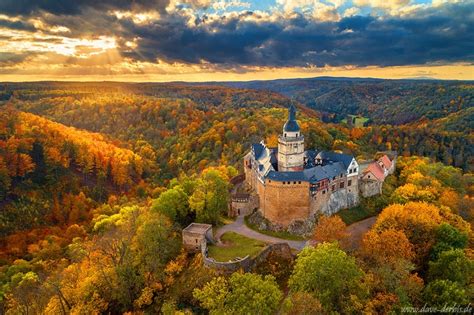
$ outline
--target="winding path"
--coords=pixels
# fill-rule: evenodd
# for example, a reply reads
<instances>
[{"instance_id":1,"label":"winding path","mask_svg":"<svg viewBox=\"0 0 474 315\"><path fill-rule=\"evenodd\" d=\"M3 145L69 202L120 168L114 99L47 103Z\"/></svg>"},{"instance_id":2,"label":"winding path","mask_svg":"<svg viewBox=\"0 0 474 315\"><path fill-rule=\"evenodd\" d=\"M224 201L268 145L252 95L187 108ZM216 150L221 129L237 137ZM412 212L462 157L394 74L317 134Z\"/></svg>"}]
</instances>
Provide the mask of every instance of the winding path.
<instances>
[{"instance_id":1,"label":"winding path","mask_svg":"<svg viewBox=\"0 0 474 315\"><path fill-rule=\"evenodd\" d=\"M222 235L227 232L231 231L241 235L268 243L287 243L290 247L299 251L303 249L309 241L304 240L300 241L288 240L266 235L251 229L244 224L244 215L240 215L233 223L220 227L216 232L215 237L219 242ZM351 245L353 247L357 247L364 233L369 230L371 226L375 223L376 217L371 217L350 225L347 229L349 233Z\"/></svg>"}]
</instances>

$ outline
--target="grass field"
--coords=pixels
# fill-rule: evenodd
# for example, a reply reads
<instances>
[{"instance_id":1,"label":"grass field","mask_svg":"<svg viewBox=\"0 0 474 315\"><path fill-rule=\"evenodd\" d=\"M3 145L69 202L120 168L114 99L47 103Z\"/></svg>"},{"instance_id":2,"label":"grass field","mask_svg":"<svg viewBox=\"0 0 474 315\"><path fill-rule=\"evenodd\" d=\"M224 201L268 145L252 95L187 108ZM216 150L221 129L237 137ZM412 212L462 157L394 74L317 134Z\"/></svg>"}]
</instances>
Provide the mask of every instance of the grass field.
<instances>
[{"instance_id":1,"label":"grass field","mask_svg":"<svg viewBox=\"0 0 474 315\"><path fill-rule=\"evenodd\" d=\"M375 196L370 198L361 198L360 204L358 206L351 208L342 210L337 213L346 224L348 225L376 215L382 211L386 207L387 203L387 198L384 196Z\"/></svg>"},{"instance_id":2,"label":"grass field","mask_svg":"<svg viewBox=\"0 0 474 315\"><path fill-rule=\"evenodd\" d=\"M208 249L208 253L209 257L213 258L217 261L225 262L234 259L238 257L243 258L248 255L253 256L259 253L266 245L265 243L257 240L251 239L233 232L226 232L221 236L221 240L224 244L224 246L209 245Z\"/></svg>"},{"instance_id":3,"label":"grass field","mask_svg":"<svg viewBox=\"0 0 474 315\"><path fill-rule=\"evenodd\" d=\"M357 222L372 216L376 215L379 211L374 211L360 205L355 207L347 209L340 210L337 214L347 225Z\"/></svg>"},{"instance_id":4,"label":"grass field","mask_svg":"<svg viewBox=\"0 0 474 315\"><path fill-rule=\"evenodd\" d=\"M355 118L355 121L354 126L359 128L364 126L364 122L365 123L370 119L366 117L355 116L353 115L349 115L350 117ZM347 119L342 119L341 122L343 123L347 123Z\"/></svg>"},{"instance_id":5,"label":"grass field","mask_svg":"<svg viewBox=\"0 0 474 315\"><path fill-rule=\"evenodd\" d=\"M390 174L385 180L383 187L383 191L382 195L372 196L374 197L365 198L361 197L359 205L355 207L347 209L342 210L337 213L341 218L347 225L357 222L369 217L374 216L381 212L385 207L389 205L390 201L390 197L393 192L397 186L396 176Z\"/></svg>"},{"instance_id":6,"label":"grass field","mask_svg":"<svg viewBox=\"0 0 474 315\"><path fill-rule=\"evenodd\" d=\"M275 232L276 231L261 230L255 225L248 222L248 218L246 217L245 216L244 221L247 227L262 234L288 240L293 240L297 241L304 240L306 239L300 236L296 235L295 235L285 231Z\"/></svg>"}]
</instances>

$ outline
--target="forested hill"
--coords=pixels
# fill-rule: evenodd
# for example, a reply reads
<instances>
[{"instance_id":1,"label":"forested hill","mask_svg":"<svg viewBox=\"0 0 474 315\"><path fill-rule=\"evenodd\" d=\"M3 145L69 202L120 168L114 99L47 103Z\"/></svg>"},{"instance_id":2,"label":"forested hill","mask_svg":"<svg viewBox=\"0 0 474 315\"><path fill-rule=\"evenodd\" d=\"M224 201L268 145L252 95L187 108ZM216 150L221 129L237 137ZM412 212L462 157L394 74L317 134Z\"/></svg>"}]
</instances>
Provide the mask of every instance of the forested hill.
<instances>
[{"instance_id":1,"label":"forested hill","mask_svg":"<svg viewBox=\"0 0 474 315\"><path fill-rule=\"evenodd\" d=\"M156 160L161 170L154 175L160 180L169 179L189 170L201 170L208 166L226 163L237 166L250 144L263 138L274 137L279 133L286 114L284 109L293 101L300 109L299 120L307 119L311 124L305 125L306 145L310 147L341 150L359 156L386 149L395 150L404 155L421 155L467 170L472 166L473 148L473 115L471 98L461 97L462 103L458 111L451 113L442 111L441 117L433 120L421 119L409 124L397 125L368 123L370 127L364 129L359 123L354 126L338 123L323 123L316 117L322 115L281 94L272 91L232 88L221 86L196 86L179 83L130 83L100 82L96 83L58 82L40 82L36 83L10 83L0 84L0 94L18 109L40 115L66 125L102 133L119 140L130 149ZM460 85L455 82L453 88L472 92L471 85ZM457 108L446 98L445 107ZM384 84L384 81L370 80L375 84ZM334 85L345 80L330 80ZM389 86L399 81L386 81ZM396 112L405 113L400 109L392 108ZM334 100L342 102L336 95ZM387 119L395 115L387 114ZM446 91L452 88L443 87Z\"/></svg>"},{"instance_id":2,"label":"forested hill","mask_svg":"<svg viewBox=\"0 0 474 315\"><path fill-rule=\"evenodd\" d=\"M473 159L472 106L432 120L425 119L404 125L347 123L322 123L317 112L279 93L260 90L176 84L75 83L41 82L0 84L0 314L55 314L192 313L225 313L229 310L225 304L216 307L205 302L220 300L251 301L259 291L258 306L267 300L269 289L275 297L264 313L273 313L282 305L296 309L284 314L306 313L321 309L321 313L397 313L406 305L421 306L437 298L444 305L445 296L459 304L472 300L469 285L472 281L471 250L465 249L472 241L471 223L473 216ZM269 146L276 146L290 102L299 106L297 117L308 148L335 150L352 154L359 160L373 159L380 150L396 150L400 154L396 173L388 178L382 196L366 200L356 209L347 210L345 219L361 218L381 212L377 222L361 243L360 251L353 252L329 243L309 250L293 263L272 255L254 271L261 275L239 274L229 279L216 278L213 271L202 266L202 258L182 251L181 231L192 221L216 225L226 222L231 179L243 170L242 159L254 143L264 139ZM340 218L334 217L342 225L320 222L317 227L332 238L319 234L317 241L334 241L334 235L344 235L345 226ZM301 291L299 282L321 290L321 295L311 295ZM246 284L245 290L232 290L233 281ZM306 273L307 270L322 270L323 274ZM327 276L337 281L318 281ZM215 284L219 290L208 289Z\"/></svg>"},{"instance_id":3,"label":"forested hill","mask_svg":"<svg viewBox=\"0 0 474 315\"><path fill-rule=\"evenodd\" d=\"M280 93L293 99L309 107L325 113L328 121L338 122L345 118L348 114L359 115L370 118L374 123L381 124L385 123L398 125L412 122L422 119L435 119L443 117L448 114L467 110L474 105L474 81L407 80L394 80L320 77L322 78L272 80L266 81L234 82L213 82L208 84L224 85L229 87L272 91ZM473 120L472 112L466 112Z\"/></svg>"},{"instance_id":4,"label":"forested hill","mask_svg":"<svg viewBox=\"0 0 474 315\"><path fill-rule=\"evenodd\" d=\"M200 109L206 109L212 106L220 106L230 108L250 107L254 106L271 107L280 106L287 107L290 101L288 98L274 92L268 91L262 91L251 89L236 89L220 86L205 85L199 86L193 86L189 84L181 83L134 83L112 82L46 82L12 83L0 83L0 101L5 101L14 96L17 100L34 101L47 98L62 97L71 97L75 99L101 94L110 95L134 95L149 96L157 98L176 99L183 99L190 100L196 103Z\"/></svg>"}]
</instances>

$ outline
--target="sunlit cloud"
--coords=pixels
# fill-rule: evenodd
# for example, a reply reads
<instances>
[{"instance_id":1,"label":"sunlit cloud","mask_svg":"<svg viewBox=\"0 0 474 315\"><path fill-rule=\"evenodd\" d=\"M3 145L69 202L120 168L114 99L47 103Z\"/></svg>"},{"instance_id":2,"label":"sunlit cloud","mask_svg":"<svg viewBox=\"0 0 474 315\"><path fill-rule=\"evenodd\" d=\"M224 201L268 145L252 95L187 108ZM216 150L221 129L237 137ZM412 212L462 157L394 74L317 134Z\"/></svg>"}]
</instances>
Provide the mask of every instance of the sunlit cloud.
<instances>
[{"instance_id":1,"label":"sunlit cloud","mask_svg":"<svg viewBox=\"0 0 474 315\"><path fill-rule=\"evenodd\" d=\"M129 11L114 11L110 13L114 15L119 19L122 19L127 18L131 19L134 23L138 24L142 24L147 23L151 21L156 20L160 18L160 16L159 12L154 11L142 12L138 13Z\"/></svg>"},{"instance_id":2,"label":"sunlit cloud","mask_svg":"<svg viewBox=\"0 0 474 315\"><path fill-rule=\"evenodd\" d=\"M0 38L9 39L0 41L0 51L13 53L17 52L22 53L26 52L37 53L53 52L67 56L75 56L84 58L96 54L100 53L106 50L116 48L116 43L114 38L103 36L91 39L79 38L71 38L45 34L39 32L33 33L22 31L4 29L0 29Z\"/></svg>"},{"instance_id":3,"label":"sunlit cloud","mask_svg":"<svg viewBox=\"0 0 474 315\"><path fill-rule=\"evenodd\" d=\"M106 0L97 3L76 1L59 8L32 0L26 0L20 9L9 0L0 4L0 80L17 76L22 79L44 77L114 80L118 78L126 80L163 80L244 79L328 75L398 77L408 77L431 71L429 76L444 78L473 78L472 64L474 60L474 46L470 37L474 31L473 11L474 3L468 1L354 0L276 0L265 7L258 1L244 0L161 0L125 2Z\"/></svg>"}]
</instances>

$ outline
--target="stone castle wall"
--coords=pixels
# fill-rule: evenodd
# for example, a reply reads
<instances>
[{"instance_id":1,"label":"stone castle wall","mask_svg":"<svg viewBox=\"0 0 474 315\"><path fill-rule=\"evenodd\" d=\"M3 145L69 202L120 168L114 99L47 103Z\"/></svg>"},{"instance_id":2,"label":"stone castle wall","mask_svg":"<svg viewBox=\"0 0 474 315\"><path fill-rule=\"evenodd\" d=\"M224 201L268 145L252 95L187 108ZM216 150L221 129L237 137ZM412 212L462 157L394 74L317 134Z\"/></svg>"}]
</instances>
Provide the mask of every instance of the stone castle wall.
<instances>
[{"instance_id":1,"label":"stone castle wall","mask_svg":"<svg viewBox=\"0 0 474 315\"><path fill-rule=\"evenodd\" d=\"M310 193L310 184L304 181L279 182L267 179L263 184L257 177L256 172L245 166L246 184L255 191L258 199L258 206L261 214L273 224L279 230L283 229L290 230L297 234L305 233L306 230L312 229L313 222L318 214L331 215L338 212L339 210L356 206L359 202L359 181L357 175L350 175L331 179L328 186L324 192L321 190L314 194Z\"/></svg>"},{"instance_id":2,"label":"stone castle wall","mask_svg":"<svg viewBox=\"0 0 474 315\"><path fill-rule=\"evenodd\" d=\"M212 259L208 257L207 252L207 246L206 242L201 242L201 253L203 257L203 263L205 267L214 269L219 273L231 274L242 269L243 271L248 272L266 260L271 253L284 257L292 257L291 249L287 243L283 243L271 244L267 245L257 256L253 257L247 256L243 258L233 261L227 262L219 262Z\"/></svg>"},{"instance_id":3,"label":"stone castle wall","mask_svg":"<svg viewBox=\"0 0 474 315\"><path fill-rule=\"evenodd\" d=\"M303 182L279 182L268 180L267 181L265 186L261 185L263 192L261 200L260 207L264 216L273 223L286 227L292 222L296 220L303 220L307 219L310 213L309 182Z\"/></svg>"},{"instance_id":4,"label":"stone castle wall","mask_svg":"<svg viewBox=\"0 0 474 315\"><path fill-rule=\"evenodd\" d=\"M360 186L360 190L363 197L369 197L383 193L382 192L382 188L383 182L381 181L377 181L361 180Z\"/></svg>"},{"instance_id":5,"label":"stone castle wall","mask_svg":"<svg viewBox=\"0 0 474 315\"><path fill-rule=\"evenodd\" d=\"M311 207L311 213L319 213L327 215L331 215L338 212L339 210L352 207L358 204L359 200L358 193L353 191L349 192L349 188L344 188L331 193L323 195L319 194L312 198Z\"/></svg>"}]
</instances>

